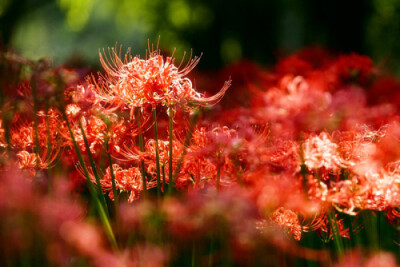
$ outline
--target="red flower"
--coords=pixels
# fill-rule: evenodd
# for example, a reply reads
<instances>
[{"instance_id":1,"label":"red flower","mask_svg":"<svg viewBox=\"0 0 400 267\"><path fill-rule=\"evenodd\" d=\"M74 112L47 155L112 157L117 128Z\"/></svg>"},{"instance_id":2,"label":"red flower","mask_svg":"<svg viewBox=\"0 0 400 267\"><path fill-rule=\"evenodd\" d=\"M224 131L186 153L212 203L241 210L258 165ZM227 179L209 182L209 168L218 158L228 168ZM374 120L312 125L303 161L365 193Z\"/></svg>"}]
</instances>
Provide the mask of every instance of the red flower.
<instances>
[{"instance_id":1,"label":"red flower","mask_svg":"<svg viewBox=\"0 0 400 267\"><path fill-rule=\"evenodd\" d=\"M113 48L110 52L110 59L104 57L100 52L100 61L107 74L96 86L96 90L101 100L105 102L123 103L131 109L137 107L161 105L170 107L179 103L195 102L200 105L213 105L221 99L230 85L230 81L226 82L222 89L214 96L206 98L194 89L191 81L185 76L198 64L200 57L194 57L181 69L174 64L174 57L164 57L160 54L160 50L152 51L148 54L148 59L141 59L138 57L132 57L129 52L125 56L124 62Z\"/></svg>"},{"instance_id":2,"label":"red flower","mask_svg":"<svg viewBox=\"0 0 400 267\"><path fill-rule=\"evenodd\" d=\"M293 235L293 237L296 241L300 241L301 237L302 227L299 220L297 216L293 211L279 207L271 216L272 221L278 225L278 226L288 230L289 234Z\"/></svg>"},{"instance_id":3,"label":"red flower","mask_svg":"<svg viewBox=\"0 0 400 267\"><path fill-rule=\"evenodd\" d=\"M361 55L355 54L348 55L344 55L338 58L333 64L331 70L338 76L339 82L344 83L348 83L355 82L361 85L364 85L368 83L374 71L373 64L370 58Z\"/></svg>"}]
</instances>

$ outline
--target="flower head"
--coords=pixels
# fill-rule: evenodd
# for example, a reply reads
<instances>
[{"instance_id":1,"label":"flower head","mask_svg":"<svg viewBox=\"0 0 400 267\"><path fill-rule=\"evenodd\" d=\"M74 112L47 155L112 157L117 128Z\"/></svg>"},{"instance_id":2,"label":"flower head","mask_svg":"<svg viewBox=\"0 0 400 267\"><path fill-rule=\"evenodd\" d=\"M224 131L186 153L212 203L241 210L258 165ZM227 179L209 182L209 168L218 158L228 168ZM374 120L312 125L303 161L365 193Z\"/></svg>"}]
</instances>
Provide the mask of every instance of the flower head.
<instances>
[{"instance_id":1,"label":"flower head","mask_svg":"<svg viewBox=\"0 0 400 267\"><path fill-rule=\"evenodd\" d=\"M192 82L186 76L198 63L201 57L194 57L181 69L174 64L174 57L168 57L165 58L161 55L159 50L149 52L147 59L142 59L137 56L132 57L128 51L123 61L114 48L109 51L109 57L105 56L100 53L100 61L107 74L101 81L97 83L96 90L102 101L107 103L112 102L116 104L128 106L128 108L141 107L149 105L154 106L161 105L170 107L180 103L194 102L201 105L211 105L217 103L222 97L230 85L230 81L226 82L220 92L211 97L207 98L193 88Z\"/></svg>"}]
</instances>

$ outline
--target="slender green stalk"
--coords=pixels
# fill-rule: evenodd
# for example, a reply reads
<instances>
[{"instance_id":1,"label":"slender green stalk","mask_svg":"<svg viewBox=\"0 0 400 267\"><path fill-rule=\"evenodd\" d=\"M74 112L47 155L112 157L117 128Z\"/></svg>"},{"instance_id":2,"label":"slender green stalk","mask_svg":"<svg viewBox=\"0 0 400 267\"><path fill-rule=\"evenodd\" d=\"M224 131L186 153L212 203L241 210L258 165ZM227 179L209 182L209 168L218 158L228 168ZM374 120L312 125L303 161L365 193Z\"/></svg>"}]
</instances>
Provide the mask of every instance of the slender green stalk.
<instances>
[{"instance_id":1,"label":"slender green stalk","mask_svg":"<svg viewBox=\"0 0 400 267\"><path fill-rule=\"evenodd\" d=\"M381 250L382 245L381 242L381 237L380 239L381 233L381 212L379 211L377 211L377 235L378 243L377 241L378 251Z\"/></svg>"},{"instance_id":2,"label":"slender green stalk","mask_svg":"<svg viewBox=\"0 0 400 267\"><path fill-rule=\"evenodd\" d=\"M99 200L97 198L97 201L95 201L99 214L100 218L105 229L106 234L114 250L117 250L118 248L117 242L115 237L110 223L107 215L104 208Z\"/></svg>"},{"instance_id":3,"label":"slender green stalk","mask_svg":"<svg viewBox=\"0 0 400 267\"><path fill-rule=\"evenodd\" d=\"M2 125L4 129L4 136L7 147L6 148L7 153L11 151L11 140L10 127L9 127L12 116L10 115L10 111L3 112L5 111L3 110L2 109L1 116L1 117L3 125ZM3 107L5 100L2 87L0 85L0 106ZM13 108L15 111L15 101L13 104Z\"/></svg>"},{"instance_id":4,"label":"slender green stalk","mask_svg":"<svg viewBox=\"0 0 400 267\"><path fill-rule=\"evenodd\" d=\"M196 245L195 241L193 241L192 248L191 267L195 267L196 265Z\"/></svg>"},{"instance_id":5,"label":"slender green stalk","mask_svg":"<svg viewBox=\"0 0 400 267\"><path fill-rule=\"evenodd\" d=\"M349 216L349 221L350 221L349 225L349 229L350 243L351 247L354 247L355 241L354 231L353 227L353 223L354 221L352 216Z\"/></svg>"},{"instance_id":6,"label":"slender green stalk","mask_svg":"<svg viewBox=\"0 0 400 267\"><path fill-rule=\"evenodd\" d=\"M169 121L169 182L170 184L173 178L173 112L172 107L169 107L168 111Z\"/></svg>"},{"instance_id":7,"label":"slender green stalk","mask_svg":"<svg viewBox=\"0 0 400 267\"><path fill-rule=\"evenodd\" d=\"M97 192L100 200L108 216L109 215L108 213L107 204L103 193L101 188L101 184L99 174L98 176L96 165L94 161L93 156L90 150L89 144L87 140L85 132L82 126L81 121L79 121L79 127L81 131L86 149L88 154L90 163L93 173L95 177L97 188Z\"/></svg>"},{"instance_id":8,"label":"slender green stalk","mask_svg":"<svg viewBox=\"0 0 400 267\"><path fill-rule=\"evenodd\" d=\"M336 220L333 212L329 211L327 215L328 216L329 222L331 227L334 240L334 244L336 248L338 255L340 258L343 254L343 243L341 238Z\"/></svg>"},{"instance_id":9,"label":"slender green stalk","mask_svg":"<svg viewBox=\"0 0 400 267\"><path fill-rule=\"evenodd\" d=\"M334 244L336 248L338 256L341 257L343 254L344 249L343 241L340 235L338 225L333 211L328 211L327 214L328 218L332 231L334 242ZM315 175L318 181L319 188L322 189L320 176L318 172L316 172Z\"/></svg>"},{"instance_id":10,"label":"slender green stalk","mask_svg":"<svg viewBox=\"0 0 400 267\"><path fill-rule=\"evenodd\" d=\"M162 187L164 194L166 191L166 183L165 170L165 166L163 163L162 168L162 174L163 180Z\"/></svg>"},{"instance_id":11,"label":"slender green stalk","mask_svg":"<svg viewBox=\"0 0 400 267\"><path fill-rule=\"evenodd\" d=\"M8 116L2 114L3 125L5 133L4 135L6 144L7 145L6 150L8 152L12 151L11 146L12 148L11 143L10 124L10 118L9 120Z\"/></svg>"},{"instance_id":12,"label":"slender green stalk","mask_svg":"<svg viewBox=\"0 0 400 267\"><path fill-rule=\"evenodd\" d=\"M213 238L214 240L213 236L210 242L209 254L208 261L208 266L211 267L213 263L213 252L214 242Z\"/></svg>"},{"instance_id":13,"label":"slender green stalk","mask_svg":"<svg viewBox=\"0 0 400 267\"><path fill-rule=\"evenodd\" d=\"M77 154L78 160L83 170L85 176L87 180L89 191L95 203L95 206L97 210L103 225L105 229L106 234L111 244L114 249L118 249L117 243L112 229L108 218L104 208L100 200L96 189L91 181L86 165L84 161L81 153L77 144L73 133L67 116L63 107L61 110L63 117L66 122L70 136L72 140L74 148Z\"/></svg>"},{"instance_id":14,"label":"slender green stalk","mask_svg":"<svg viewBox=\"0 0 400 267\"><path fill-rule=\"evenodd\" d=\"M143 187L144 197L146 197L147 185L147 183L145 169L143 158L140 162L140 169L142 177L142 181ZM141 152L144 152L144 146L143 135L141 132L138 134L139 148ZM139 129L141 126L141 113L139 109L137 111L137 122Z\"/></svg>"},{"instance_id":15,"label":"slender green stalk","mask_svg":"<svg viewBox=\"0 0 400 267\"><path fill-rule=\"evenodd\" d=\"M38 100L37 99L37 93L35 80L34 82L32 79L31 84L33 100L33 113L34 133L34 140L35 146L33 149L33 150L36 155L36 166L38 167L40 162L40 158L39 154L40 146L38 130L38 122L37 109L38 111L37 104Z\"/></svg>"},{"instance_id":16,"label":"slender green stalk","mask_svg":"<svg viewBox=\"0 0 400 267\"><path fill-rule=\"evenodd\" d=\"M156 108L153 108L152 112L153 116L154 126L154 135L155 143L156 161L156 169L157 187L157 193L158 199L161 195L161 190L160 171L159 150L158 142L158 138L157 119Z\"/></svg>"},{"instance_id":17,"label":"slender green stalk","mask_svg":"<svg viewBox=\"0 0 400 267\"><path fill-rule=\"evenodd\" d=\"M47 138L46 142L47 148L47 155L50 155L51 151L51 145L52 147L51 141L51 137L49 121L48 116L48 104L46 101L46 130Z\"/></svg>"},{"instance_id":18,"label":"slender green stalk","mask_svg":"<svg viewBox=\"0 0 400 267\"><path fill-rule=\"evenodd\" d=\"M111 180L112 182L112 188L114 199L114 204L116 213L118 210L118 201L119 203L116 186L115 177L113 169L112 161L110 153L107 151L109 151L109 147L108 136L105 140L106 153L107 155L110 171Z\"/></svg>"},{"instance_id":19,"label":"slender green stalk","mask_svg":"<svg viewBox=\"0 0 400 267\"><path fill-rule=\"evenodd\" d=\"M190 144L190 140L191 140L194 128L194 126L199 116L199 112L197 109L192 116L189 127L189 129L185 137L184 143L183 150L178 160L177 165L173 174L172 180L169 182L168 193L168 194L172 194L172 189L174 185L178 175L185 156L187 152L187 149Z\"/></svg>"}]
</instances>

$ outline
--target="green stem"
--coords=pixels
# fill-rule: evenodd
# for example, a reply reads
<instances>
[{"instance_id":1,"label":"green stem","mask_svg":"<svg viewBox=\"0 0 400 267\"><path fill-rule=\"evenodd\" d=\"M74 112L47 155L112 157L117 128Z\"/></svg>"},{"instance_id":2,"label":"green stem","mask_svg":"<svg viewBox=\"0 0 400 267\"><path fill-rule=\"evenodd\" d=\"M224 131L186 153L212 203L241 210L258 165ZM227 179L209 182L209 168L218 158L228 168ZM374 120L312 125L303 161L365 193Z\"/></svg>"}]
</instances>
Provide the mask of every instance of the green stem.
<instances>
[{"instance_id":1,"label":"green stem","mask_svg":"<svg viewBox=\"0 0 400 267\"><path fill-rule=\"evenodd\" d=\"M91 182L89 174L84 161L81 153L77 144L73 133L67 116L63 107L61 110L63 117L66 122L70 136L72 140L74 148L77 154L78 160L83 170L85 178L86 177L90 193L96 205L95 206L97 210L103 225L105 229L106 234L112 246L115 250L118 249L117 243L108 218L100 200L99 200L97 192L92 182Z\"/></svg>"},{"instance_id":2,"label":"green stem","mask_svg":"<svg viewBox=\"0 0 400 267\"><path fill-rule=\"evenodd\" d=\"M349 216L349 221L350 221L349 225L349 229L350 243L350 244L353 249L356 240L355 239L354 233L353 224L354 221L352 216Z\"/></svg>"},{"instance_id":3,"label":"green stem","mask_svg":"<svg viewBox=\"0 0 400 267\"><path fill-rule=\"evenodd\" d=\"M381 212L379 211L377 211L377 235L378 243L377 241L378 251L381 250L382 245L381 244L381 237L380 239L381 233Z\"/></svg>"},{"instance_id":4,"label":"green stem","mask_svg":"<svg viewBox=\"0 0 400 267\"><path fill-rule=\"evenodd\" d=\"M214 241L212 236L210 243L209 255L208 262L208 266L211 267L213 262L213 253Z\"/></svg>"},{"instance_id":5,"label":"green stem","mask_svg":"<svg viewBox=\"0 0 400 267\"><path fill-rule=\"evenodd\" d=\"M162 168L162 174L163 180L162 187L164 194L166 191L166 183L165 170L165 166L163 163Z\"/></svg>"},{"instance_id":6,"label":"green stem","mask_svg":"<svg viewBox=\"0 0 400 267\"><path fill-rule=\"evenodd\" d=\"M343 254L343 245L336 220L333 214L335 214L334 213L330 211L327 215L329 220L332 231L335 246L339 257L341 257Z\"/></svg>"},{"instance_id":7,"label":"green stem","mask_svg":"<svg viewBox=\"0 0 400 267\"><path fill-rule=\"evenodd\" d=\"M194 241L193 240L192 249L192 254L191 263L191 267L195 267L196 263L195 254L196 256L196 245Z\"/></svg>"},{"instance_id":8,"label":"green stem","mask_svg":"<svg viewBox=\"0 0 400 267\"><path fill-rule=\"evenodd\" d=\"M39 137L38 130L38 124L37 109L38 111L37 104L37 95L36 84L34 80L34 78L32 78L31 84L33 100L33 113L34 133L34 138L35 146L33 150L36 155L36 164L37 168L39 167L40 159L39 153L40 147Z\"/></svg>"},{"instance_id":9,"label":"green stem","mask_svg":"<svg viewBox=\"0 0 400 267\"><path fill-rule=\"evenodd\" d=\"M145 169L144 163L143 159L141 159L140 164L140 169L142 177L142 182L143 186L144 198L146 195L147 187L147 183ZM143 135L141 131L140 132L138 135L139 143L139 147L141 152L144 152L144 146ZM137 119L138 127L141 128L141 113L139 108L137 111Z\"/></svg>"},{"instance_id":10,"label":"green stem","mask_svg":"<svg viewBox=\"0 0 400 267\"><path fill-rule=\"evenodd\" d=\"M115 237L110 223L107 215L104 208L99 200L96 201L96 206L98 210L100 218L105 229L106 234L114 250L118 250L118 247L117 242Z\"/></svg>"},{"instance_id":11,"label":"green stem","mask_svg":"<svg viewBox=\"0 0 400 267\"><path fill-rule=\"evenodd\" d=\"M184 142L183 150L178 160L177 165L173 174L172 180L169 182L168 193L168 194L172 194L172 189L174 185L178 175L185 156L187 152L187 149L190 143L192 136L194 128L194 126L199 116L199 112L200 111L196 110L193 115L190 122L189 129L186 135Z\"/></svg>"},{"instance_id":12,"label":"green stem","mask_svg":"<svg viewBox=\"0 0 400 267\"><path fill-rule=\"evenodd\" d=\"M172 107L169 107L168 111L169 121L169 187L172 186L173 172L173 112Z\"/></svg>"},{"instance_id":13,"label":"green stem","mask_svg":"<svg viewBox=\"0 0 400 267\"><path fill-rule=\"evenodd\" d=\"M160 171L159 152L158 140L158 136L157 121L156 108L153 108L152 112L153 116L154 126L154 135L155 143L156 161L156 169L157 187L157 195L159 199L161 195L161 190Z\"/></svg>"},{"instance_id":14,"label":"green stem","mask_svg":"<svg viewBox=\"0 0 400 267\"><path fill-rule=\"evenodd\" d=\"M51 135L49 122L48 113L48 103L46 102L46 112L45 116L46 120L46 130L47 138L46 142L47 148L47 155L48 157L51 153L51 145L52 147L51 140Z\"/></svg>"},{"instance_id":15,"label":"green stem","mask_svg":"<svg viewBox=\"0 0 400 267\"><path fill-rule=\"evenodd\" d=\"M89 144L87 140L85 132L82 125L81 121L79 121L79 127L82 134L86 150L87 150L88 155L90 163L93 173L95 177L97 188L97 193L106 213L108 214L107 204L103 193L102 190L100 179L99 174L98 176L96 165L94 161L92 153L91 153Z\"/></svg>"},{"instance_id":16,"label":"green stem","mask_svg":"<svg viewBox=\"0 0 400 267\"><path fill-rule=\"evenodd\" d=\"M112 184L112 188L114 199L115 209L117 212L118 208L118 199L116 186L115 177L113 169L112 161L111 156L109 152L109 145L108 138L105 139L106 152L108 160L109 167L110 169L110 173Z\"/></svg>"}]
</instances>

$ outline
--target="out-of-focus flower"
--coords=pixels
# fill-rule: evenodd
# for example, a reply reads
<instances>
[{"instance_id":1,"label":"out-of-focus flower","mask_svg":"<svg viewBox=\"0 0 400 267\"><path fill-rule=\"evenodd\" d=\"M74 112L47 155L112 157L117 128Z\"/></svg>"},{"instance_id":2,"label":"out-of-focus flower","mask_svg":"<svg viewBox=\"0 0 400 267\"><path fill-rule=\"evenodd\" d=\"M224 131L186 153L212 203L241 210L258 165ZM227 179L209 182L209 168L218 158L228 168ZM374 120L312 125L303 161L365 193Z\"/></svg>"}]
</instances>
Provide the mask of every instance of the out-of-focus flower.
<instances>
[{"instance_id":1,"label":"out-of-focus flower","mask_svg":"<svg viewBox=\"0 0 400 267\"><path fill-rule=\"evenodd\" d=\"M340 155L338 149L338 145L331 141L327 133L323 132L318 136L314 136L309 138L303 143L302 147L303 153L304 163L310 171L315 170L321 169L328 172L337 173L341 168L350 166L353 164L350 162L346 162Z\"/></svg>"},{"instance_id":2,"label":"out-of-focus flower","mask_svg":"<svg viewBox=\"0 0 400 267\"><path fill-rule=\"evenodd\" d=\"M293 238L298 242L301 238L302 227L299 220L297 216L293 211L281 207L274 211L271 216L271 220L279 226L287 230L289 234L293 235Z\"/></svg>"},{"instance_id":3,"label":"out-of-focus flower","mask_svg":"<svg viewBox=\"0 0 400 267\"><path fill-rule=\"evenodd\" d=\"M56 158L57 156L57 152L52 155L48 155L47 156L46 151L41 155L34 153L30 153L26 151L21 151L16 154L16 155L18 159L18 165L20 169L32 169L34 168L45 169L49 168Z\"/></svg>"},{"instance_id":4,"label":"out-of-focus flower","mask_svg":"<svg viewBox=\"0 0 400 267\"><path fill-rule=\"evenodd\" d=\"M191 182L196 187L202 188L207 184L227 186L231 184L235 179L236 174L242 170L242 151L245 140L239 137L236 130L225 127L216 127L208 131L203 127L194 131L191 141L191 145L188 148L188 154L185 158L182 168L177 180L177 186L184 188Z\"/></svg>"},{"instance_id":5,"label":"out-of-focus flower","mask_svg":"<svg viewBox=\"0 0 400 267\"><path fill-rule=\"evenodd\" d=\"M331 69L335 74L338 78L339 82L344 84L347 83L356 82L362 85L366 85L374 73L374 68L371 59L366 56L359 55L352 53L354 54L340 56L332 65Z\"/></svg>"},{"instance_id":6,"label":"out-of-focus flower","mask_svg":"<svg viewBox=\"0 0 400 267\"><path fill-rule=\"evenodd\" d=\"M70 188L66 182L61 177L53 181L52 186L52 190L48 192L40 192L35 184L16 168L10 168L10 170L0 174L0 178L2 182L0 186L0 193L7 197L0 199L0 212L2 216L2 220L0 220L0 264L3 265L13 263L17 265L22 262L21 255L28 257L37 263L44 264L48 263L55 264L62 264L71 259L77 255L83 255L80 251L78 252L71 247L64 239L61 233L64 224L78 224L82 225L84 222L84 207L76 199L72 198ZM89 245L94 253L93 243ZM89 246L85 249L89 250Z\"/></svg>"},{"instance_id":7,"label":"out-of-focus flower","mask_svg":"<svg viewBox=\"0 0 400 267\"><path fill-rule=\"evenodd\" d=\"M75 112L79 112L80 108L74 105L69 105L66 112L68 117L69 117L71 129L76 143L78 144L80 151L85 152L87 149L84 141L84 137L81 128L81 125L83 130L89 146L90 151L93 155L98 156L100 151L103 147L104 141L106 137L107 131L107 125L102 119L95 115L83 116L78 116L74 119ZM63 137L64 141L64 146L73 147L73 142L66 124L65 125L65 121L60 127L60 133Z\"/></svg>"},{"instance_id":8,"label":"out-of-focus flower","mask_svg":"<svg viewBox=\"0 0 400 267\"><path fill-rule=\"evenodd\" d=\"M299 75L304 75L311 71L312 70L312 66L311 64L295 55L290 57L289 57L280 61L276 67L276 72L280 75L282 76L287 74L291 74L296 76Z\"/></svg>"},{"instance_id":9,"label":"out-of-focus flower","mask_svg":"<svg viewBox=\"0 0 400 267\"><path fill-rule=\"evenodd\" d=\"M141 190L143 190L142 175L138 167L134 167L127 169L122 169L118 164L113 164L113 171L115 178L115 186L118 191L124 191L129 193L129 197L128 201L131 202L139 198ZM112 188L112 180L111 175L110 168L107 168L105 175L100 179L101 186L104 191L109 193L110 198L114 199ZM149 189L153 188L157 186L157 182L154 176L152 180L147 181L147 188ZM91 176L92 182L96 182L94 175Z\"/></svg>"},{"instance_id":10,"label":"out-of-focus flower","mask_svg":"<svg viewBox=\"0 0 400 267\"><path fill-rule=\"evenodd\" d=\"M333 265L335 267L372 267L381 266L390 267L394 267L399 266L395 256L391 252L380 251L373 253L368 254L364 252L359 249L354 250L349 252L344 255L338 262Z\"/></svg>"}]
</instances>

